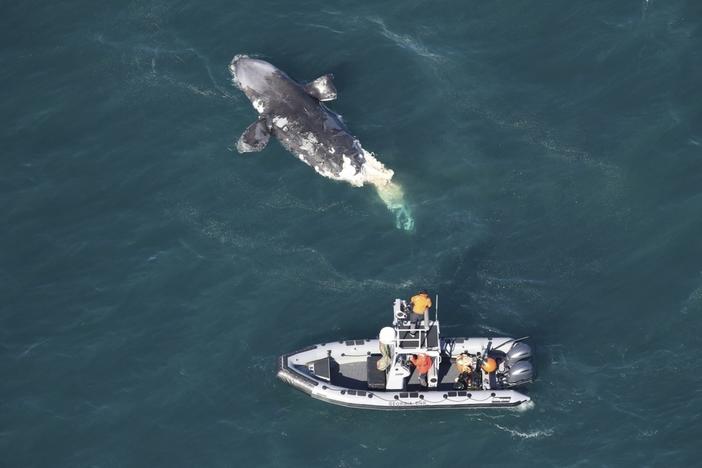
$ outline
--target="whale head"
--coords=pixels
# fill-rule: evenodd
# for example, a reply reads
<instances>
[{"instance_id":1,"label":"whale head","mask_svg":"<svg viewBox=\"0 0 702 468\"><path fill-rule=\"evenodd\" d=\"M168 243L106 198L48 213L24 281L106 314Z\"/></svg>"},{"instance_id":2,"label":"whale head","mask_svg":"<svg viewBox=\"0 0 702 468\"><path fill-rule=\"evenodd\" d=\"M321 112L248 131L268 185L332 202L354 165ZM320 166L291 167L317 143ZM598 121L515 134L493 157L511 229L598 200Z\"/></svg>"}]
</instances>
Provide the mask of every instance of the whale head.
<instances>
[{"instance_id":1,"label":"whale head","mask_svg":"<svg viewBox=\"0 0 702 468\"><path fill-rule=\"evenodd\" d=\"M234 84L240 89L246 93L254 93L260 95L266 92L270 86L270 79L278 69L269 63L262 60L251 58L245 55L236 55L229 65L229 69L232 75Z\"/></svg>"}]
</instances>

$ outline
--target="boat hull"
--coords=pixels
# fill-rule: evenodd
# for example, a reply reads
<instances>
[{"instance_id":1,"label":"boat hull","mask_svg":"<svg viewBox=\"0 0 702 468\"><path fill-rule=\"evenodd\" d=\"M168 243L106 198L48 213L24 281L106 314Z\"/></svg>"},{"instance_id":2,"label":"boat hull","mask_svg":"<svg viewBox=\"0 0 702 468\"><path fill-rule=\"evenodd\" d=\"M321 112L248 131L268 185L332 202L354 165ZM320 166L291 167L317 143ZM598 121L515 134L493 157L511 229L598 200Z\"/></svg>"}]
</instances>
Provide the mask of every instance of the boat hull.
<instances>
[{"instance_id":1,"label":"boat hull","mask_svg":"<svg viewBox=\"0 0 702 468\"><path fill-rule=\"evenodd\" d=\"M278 368L278 378L314 398L329 403L347 407L378 410L445 409L512 408L530 403L531 398L513 389L471 390L460 391L449 389L445 384L443 388L394 391L356 388L334 384L329 380L317 377L302 364L333 355L343 362L353 358L348 356L360 356L369 355L377 349L378 340L354 340L327 344L314 345L279 357ZM462 350L481 346L488 339L461 339L447 340L458 353ZM510 338L493 339L497 343Z\"/></svg>"}]
</instances>

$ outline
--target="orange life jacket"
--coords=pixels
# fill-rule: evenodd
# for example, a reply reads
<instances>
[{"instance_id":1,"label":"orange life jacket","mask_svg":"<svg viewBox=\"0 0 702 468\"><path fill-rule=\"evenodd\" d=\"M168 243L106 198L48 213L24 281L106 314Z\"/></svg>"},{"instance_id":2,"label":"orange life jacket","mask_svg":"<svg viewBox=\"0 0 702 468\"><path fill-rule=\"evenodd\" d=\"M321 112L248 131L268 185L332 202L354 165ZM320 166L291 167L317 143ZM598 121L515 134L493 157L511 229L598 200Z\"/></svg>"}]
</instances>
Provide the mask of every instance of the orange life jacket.
<instances>
[{"instance_id":1,"label":"orange life jacket","mask_svg":"<svg viewBox=\"0 0 702 468\"><path fill-rule=\"evenodd\" d=\"M416 367L420 374L427 374L432 365L432 360L430 356L424 355L419 355L417 358L411 357L410 360L415 367Z\"/></svg>"}]
</instances>

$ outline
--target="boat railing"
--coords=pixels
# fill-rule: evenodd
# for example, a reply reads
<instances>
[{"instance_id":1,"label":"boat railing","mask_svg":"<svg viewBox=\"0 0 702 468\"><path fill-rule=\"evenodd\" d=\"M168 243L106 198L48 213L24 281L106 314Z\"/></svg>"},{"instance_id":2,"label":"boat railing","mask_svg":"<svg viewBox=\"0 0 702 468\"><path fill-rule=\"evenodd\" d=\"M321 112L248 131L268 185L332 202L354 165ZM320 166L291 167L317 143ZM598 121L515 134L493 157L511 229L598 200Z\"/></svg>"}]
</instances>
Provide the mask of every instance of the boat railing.
<instances>
[{"instance_id":1,"label":"boat railing","mask_svg":"<svg viewBox=\"0 0 702 468\"><path fill-rule=\"evenodd\" d=\"M399 325L395 327L395 341L396 349L404 353L411 352L426 351L427 346L426 346L428 334L431 327L427 325L413 328L409 325ZM414 331L414 336L409 334ZM416 343L416 346L408 346Z\"/></svg>"},{"instance_id":2,"label":"boat railing","mask_svg":"<svg viewBox=\"0 0 702 468\"><path fill-rule=\"evenodd\" d=\"M400 299L396 299L394 305L394 324L395 336L394 340L397 349L403 353L407 353L426 352L428 335L432 327L438 327L438 320L430 321L429 316L429 310L424 311L422 323L414 325L408 320L407 313L407 304ZM406 345L416 343L417 346L410 347ZM414 336L409 334L415 332Z\"/></svg>"}]
</instances>

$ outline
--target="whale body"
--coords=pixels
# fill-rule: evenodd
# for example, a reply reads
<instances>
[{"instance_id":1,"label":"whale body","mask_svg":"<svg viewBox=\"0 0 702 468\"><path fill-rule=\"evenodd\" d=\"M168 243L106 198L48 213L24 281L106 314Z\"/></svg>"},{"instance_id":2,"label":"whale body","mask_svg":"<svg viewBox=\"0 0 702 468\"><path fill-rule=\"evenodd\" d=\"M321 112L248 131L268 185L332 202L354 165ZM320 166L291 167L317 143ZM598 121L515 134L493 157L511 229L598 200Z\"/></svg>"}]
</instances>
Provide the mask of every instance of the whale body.
<instances>
[{"instance_id":1,"label":"whale body","mask_svg":"<svg viewBox=\"0 0 702 468\"><path fill-rule=\"evenodd\" d=\"M229 65L234 85L244 92L258 114L258 118L243 133L235 146L240 153L258 152L264 149L272 135L290 152L324 176L336 180L342 180L359 187L367 183L374 185L387 207L397 214L397 225L404 229L412 229L413 221L404 201L401 187L391 181L393 172L376 159L374 154L363 149L359 141L347 129L341 117L322 103L336 99L337 93L331 74L324 75L308 83L299 83L268 62L244 55L236 55Z\"/></svg>"}]
</instances>

